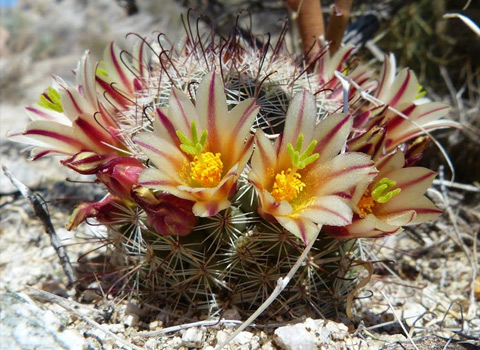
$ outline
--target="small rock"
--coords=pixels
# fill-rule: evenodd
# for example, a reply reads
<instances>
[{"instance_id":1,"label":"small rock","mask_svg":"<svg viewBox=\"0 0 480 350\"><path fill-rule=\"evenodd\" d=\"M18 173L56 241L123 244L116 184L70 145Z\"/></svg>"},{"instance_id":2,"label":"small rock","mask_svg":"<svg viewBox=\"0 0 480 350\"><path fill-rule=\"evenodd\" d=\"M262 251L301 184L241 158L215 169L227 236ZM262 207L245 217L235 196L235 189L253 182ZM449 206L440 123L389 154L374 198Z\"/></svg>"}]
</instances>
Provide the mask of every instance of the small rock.
<instances>
[{"instance_id":1,"label":"small rock","mask_svg":"<svg viewBox=\"0 0 480 350\"><path fill-rule=\"evenodd\" d=\"M232 349L241 350L256 350L260 348L260 340L259 336L255 335L252 333L246 331L242 331L244 332L239 333L235 339L231 342L232 346Z\"/></svg>"},{"instance_id":2,"label":"small rock","mask_svg":"<svg viewBox=\"0 0 480 350\"><path fill-rule=\"evenodd\" d=\"M113 333L117 334L118 333L124 333L125 329L123 324L116 323L118 324L108 324L104 325L107 329Z\"/></svg>"},{"instance_id":3,"label":"small rock","mask_svg":"<svg viewBox=\"0 0 480 350\"><path fill-rule=\"evenodd\" d=\"M168 344L169 345L176 349L182 345L182 338L177 336L173 336L175 337L171 338Z\"/></svg>"},{"instance_id":4,"label":"small rock","mask_svg":"<svg viewBox=\"0 0 480 350\"><path fill-rule=\"evenodd\" d=\"M263 345L262 346L260 349L261 350L276 350L276 346L275 348L272 343L269 341Z\"/></svg>"},{"instance_id":5,"label":"small rock","mask_svg":"<svg viewBox=\"0 0 480 350\"><path fill-rule=\"evenodd\" d=\"M190 348L199 348L203 346L204 335L205 331L201 328L197 327L193 327L187 329L182 332L182 345L186 346Z\"/></svg>"},{"instance_id":6,"label":"small rock","mask_svg":"<svg viewBox=\"0 0 480 350\"><path fill-rule=\"evenodd\" d=\"M251 343L253 336L253 334L249 332L243 331L236 336L233 342L239 345L243 345Z\"/></svg>"},{"instance_id":7,"label":"small rock","mask_svg":"<svg viewBox=\"0 0 480 350\"><path fill-rule=\"evenodd\" d=\"M81 299L83 302L90 303L94 302L95 300L99 300L101 297L101 288L102 288L98 282L94 282L89 285L88 285L87 289L83 294Z\"/></svg>"},{"instance_id":8,"label":"small rock","mask_svg":"<svg viewBox=\"0 0 480 350\"><path fill-rule=\"evenodd\" d=\"M242 317L239 312L238 309L234 308L229 308L231 309L227 309L223 314L223 318L227 320L241 320L242 318Z\"/></svg>"},{"instance_id":9,"label":"small rock","mask_svg":"<svg viewBox=\"0 0 480 350\"><path fill-rule=\"evenodd\" d=\"M141 310L138 306L133 303L129 302L126 307L125 312L128 315L139 315L141 314Z\"/></svg>"},{"instance_id":10,"label":"small rock","mask_svg":"<svg viewBox=\"0 0 480 350\"><path fill-rule=\"evenodd\" d=\"M139 316L135 314L128 314L123 322L125 327L131 327L137 325L139 321Z\"/></svg>"},{"instance_id":11,"label":"small rock","mask_svg":"<svg viewBox=\"0 0 480 350\"><path fill-rule=\"evenodd\" d=\"M318 341L314 330L312 331L310 322L307 322L312 319L307 319L306 323L285 326L276 329L274 333L276 343L281 347L286 350L317 350Z\"/></svg>"},{"instance_id":12,"label":"small rock","mask_svg":"<svg viewBox=\"0 0 480 350\"><path fill-rule=\"evenodd\" d=\"M16 350L29 349L56 350L84 350L88 349L88 345L86 341L76 330L64 329L68 323L68 317L56 314L46 308L42 305L35 302L26 295L17 293L5 293L0 296L0 335L2 349Z\"/></svg>"},{"instance_id":13,"label":"small rock","mask_svg":"<svg viewBox=\"0 0 480 350\"><path fill-rule=\"evenodd\" d=\"M332 340L344 340L348 335L348 328L346 325L329 321L325 326L325 327L328 331Z\"/></svg>"},{"instance_id":14,"label":"small rock","mask_svg":"<svg viewBox=\"0 0 480 350\"><path fill-rule=\"evenodd\" d=\"M216 335L216 339L218 344L220 344L224 342L228 338L229 334L226 332L222 330L219 330Z\"/></svg>"},{"instance_id":15,"label":"small rock","mask_svg":"<svg viewBox=\"0 0 480 350\"><path fill-rule=\"evenodd\" d=\"M149 350L156 350L156 349L160 347L158 347L159 343L158 339L152 338L150 338L145 342L144 347Z\"/></svg>"},{"instance_id":16,"label":"small rock","mask_svg":"<svg viewBox=\"0 0 480 350\"><path fill-rule=\"evenodd\" d=\"M150 321L149 328L151 331L156 330L162 327L163 325L162 321L156 320L151 322Z\"/></svg>"},{"instance_id":17,"label":"small rock","mask_svg":"<svg viewBox=\"0 0 480 350\"><path fill-rule=\"evenodd\" d=\"M111 337L101 330L95 327L90 330L84 332L84 336L89 340L91 344L99 344L103 347L106 348L114 346L115 342L115 340Z\"/></svg>"}]
</instances>

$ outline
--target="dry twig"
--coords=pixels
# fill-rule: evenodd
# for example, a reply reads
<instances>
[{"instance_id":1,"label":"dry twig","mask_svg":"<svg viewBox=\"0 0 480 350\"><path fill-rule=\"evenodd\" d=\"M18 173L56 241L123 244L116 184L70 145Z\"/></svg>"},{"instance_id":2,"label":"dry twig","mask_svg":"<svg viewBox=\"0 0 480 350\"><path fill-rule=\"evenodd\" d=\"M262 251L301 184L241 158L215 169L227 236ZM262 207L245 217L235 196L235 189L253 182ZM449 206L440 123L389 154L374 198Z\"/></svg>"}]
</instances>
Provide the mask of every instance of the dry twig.
<instances>
[{"instance_id":1,"label":"dry twig","mask_svg":"<svg viewBox=\"0 0 480 350\"><path fill-rule=\"evenodd\" d=\"M207 327L214 326L222 324L223 325L229 325L233 326L238 324L242 324L242 321L221 319L219 320L209 320L199 321L161 329L159 330L148 332L141 332L136 334L137 336L148 337L152 337L161 336L167 334L194 327Z\"/></svg>"},{"instance_id":2,"label":"dry twig","mask_svg":"<svg viewBox=\"0 0 480 350\"><path fill-rule=\"evenodd\" d=\"M34 291L28 294L31 298L41 299L57 304L63 308L74 314L85 322L103 332L108 336L112 338L123 345L135 350L145 350L142 348L137 346L130 343L116 335L98 323L83 314L70 305L70 301L66 299L61 297L38 289L34 289Z\"/></svg>"},{"instance_id":3,"label":"dry twig","mask_svg":"<svg viewBox=\"0 0 480 350\"><path fill-rule=\"evenodd\" d=\"M44 203L41 202L36 194L31 191L29 187L28 187L19 180L8 170L6 166L2 165L3 172L20 192L30 203L34 211L35 215L42 223L45 229L45 232L49 235L51 243L59 258L63 269L68 279L70 287L75 282L73 268L67 253L58 236L51 222L50 217L47 211L44 207Z\"/></svg>"},{"instance_id":4,"label":"dry twig","mask_svg":"<svg viewBox=\"0 0 480 350\"><path fill-rule=\"evenodd\" d=\"M455 214L450 206L448 192L446 188L443 184L445 182L444 177L444 167L440 166L439 172L439 176L441 183L441 188L442 194L448 215L453 226L456 237L458 241L454 240L458 244L465 254L469 263L471 264L472 268L471 288L470 293L470 303L468 313L470 315L476 314L477 307L475 301L474 288L474 284L476 279L477 273L477 262L472 257L472 252L469 250L462 237L459 230Z\"/></svg>"},{"instance_id":5,"label":"dry twig","mask_svg":"<svg viewBox=\"0 0 480 350\"><path fill-rule=\"evenodd\" d=\"M417 346L414 342L404 325L390 301L387 297L383 291L380 292L388 304L394 315L397 321L401 327L405 334L408 339L416 350L419 350Z\"/></svg>"}]
</instances>

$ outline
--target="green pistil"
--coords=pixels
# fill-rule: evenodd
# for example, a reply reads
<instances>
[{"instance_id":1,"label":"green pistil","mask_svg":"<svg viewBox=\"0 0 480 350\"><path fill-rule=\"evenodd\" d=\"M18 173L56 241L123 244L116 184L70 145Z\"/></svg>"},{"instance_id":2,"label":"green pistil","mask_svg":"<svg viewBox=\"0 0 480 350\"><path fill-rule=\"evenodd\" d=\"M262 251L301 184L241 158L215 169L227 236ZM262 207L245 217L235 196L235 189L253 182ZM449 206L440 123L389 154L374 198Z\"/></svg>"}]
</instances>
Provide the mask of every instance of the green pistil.
<instances>
[{"instance_id":1,"label":"green pistil","mask_svg":"<svg viewBox=\"0 0 480 350\"><path fill-rule=\"evenodd\" d=\"M417 90L417 94L415 98L415 100L422 98L426 95L426 91L424 89L423 91L423 86L420 84L418 84Z\"/></svg>"},{"instance_id":2,"label":"green pistil","mask_svg":"<svg viewBox=\"0 0 480 350\"><path fill-rule=\"evenodd\" d=\"M208 134L207 130L204 130L199 139L195 121L191 123L191 140L187 138L184 134L177 130L176 133L182 144L180 146L181 150L188 154L197 155L201 154L206 144L207 138L207 134Z\"/></svg>"},{"instance_id":3,"label":"green pistil","mask_svg":"<svg viewBox=\"0 0 480 350\"><path fill-rule=\"evenodd\" d=\"M376 202L381 203L386 203L401 192L400 187L394 190L390 190L396 185L396 181L387 178L383 178L377 182L373 187L371 194L371 196Z\"/></svg>"},{"instance_id":4,"label":"green pistil","mask_svg":"<svg viewBox=\"0 0 480 350\"><path fill-rule=\"evenodd\" d=\"M287 151L291 158L293 166L298 169L302 169L304 168L318 159L319 155L318 153L312 154L313 150L314 150L318 140L313 140L302 154L301 152L304 136L301 132L298 137L296 144L296 148L294 149L292 144L290 143L287 144Z\"/></svg>"},{"instance_id":5,"label":"green pistil","mask_svg":"<svg viewBox=\"0 0 480 350\"><path fill-rule=\"evenodd\" d=\"M41 95L39 100L37 103L39 106L62 113L63 112L63 108L61 104L61 100L60 95L58 91L51 87L49 87L46 92Z\"/></svg>"},{"instance_id":6,"label":"green pistil","mask_svg":"<svg viewBox=\"0 0 480 350\"><path fill-rule=\"evenodd\" d=\"M105 67L105 62L102 60L99 64L96 70L96 75L101 76L108 77L108 74L104 67Z\"/></svg>"}]
</instances>

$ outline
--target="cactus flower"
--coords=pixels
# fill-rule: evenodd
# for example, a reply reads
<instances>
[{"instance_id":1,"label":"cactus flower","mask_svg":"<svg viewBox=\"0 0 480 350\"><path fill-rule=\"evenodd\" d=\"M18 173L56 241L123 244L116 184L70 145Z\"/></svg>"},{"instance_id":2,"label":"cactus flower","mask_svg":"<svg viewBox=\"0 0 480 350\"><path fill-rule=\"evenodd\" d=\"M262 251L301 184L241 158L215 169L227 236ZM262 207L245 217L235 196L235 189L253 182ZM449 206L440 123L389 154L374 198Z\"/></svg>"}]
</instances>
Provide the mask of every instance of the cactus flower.
<instances>
[{"instance_id":1,"label":"cactus flower","mask_svg":"<svg viewBox=\"0 0 480 350\"><path fill-rule=\"evenodd\" d=\"M321 44L324 48L315 59L315 64L314 69L313 80L317 85L318 90L324 92L328 97L327 101L323 101L322 105L328 103L328 100L341 101L343 97L343 88L339 80L335 75L335 71L344 72L348 72L348 76L358 84L364 91L371 91L375 89L378 84L372 78L372 73L366 66L360 65L357 66L353 65L348 66L347 63L354 51L355 47L351 45L345 45L341 47L333 54L328 49L328 44L320 39ZM354 99L358 90L351 85L349 93L350 98Z\"/></svg>"},{"instance_id":2,"label":"cactus flower","mask_svg":"<svg viewBox=\"0 0 480 350\"><path fill-rule=\"evenodd\" d=\"M230 197L235 190L237 181L251 155L253 148L253 135L250 135L250 128L259 110L254 99L248 99L239 103L229 111L222 83L216 73L212 72L206 75L201 82L196 93L196 102L194 106L187 95L173 87L166 113L159 109L157 118L154 125L154 133L141 133L134 141L146 155L155 167L147 169L140 175L139 184L155 190L160 190L178 197L194 202L193 213L197 216L213 216L230 205Z\"/></svg>"},{"instance_id":3,"label":"cactus flower","mask_svg":"<svg viewBox=\"0 0 480 350\"><path fill-rule=\"evenodd\" d=\"M384 105L376 107L371 110L370 120L367 125L366 129L370 129L373 125L384 127L388 130L385 142L386 152L391 152L399 145L426 133L424 131L430 131L442 128L459 127L459 124L453 121L442 118L447 114L450 107L446 104L438 102L430 102L419 98L419 88L421 88L415 75L410 69L403 69L396 75L396 67L394 55L386 56L379 81L379 86L374 96L383 103L399 111L402 115L391 109L386 110Z\"/></svg>"},{"instance_id":4,"label":"cactus flower","mask_svg":"<svg viewBox=\"0 0 480 350\"><path fill-rule=\"evenodd\" d=\"M352 200L356 205L354 218L352 224L340 228L334 227L329 227L326 233L337 238L354 238L379 237L398 233L403 230L403 226L414 225L431 220L441 215L442 211L435 206L424 194L431 184L435 175L434 171L421 167L404 167L405 159L402 151L399 150L382 158L375 163L379 171L372 183L362 182L356 188Z\"/></svg>"},{"instance_id":5,"label":"cactus flower","mask_svg":"<svg viewBox=\"0 0 480 350\"><path fill-rule=\"evenodd\" d=\"M319 231L322 225L344 226L351 223L352 215L348 196L359 181L371 179L375 171L370 157L360 153L347 153L339 155L352 128L352 119L344 114L331 115L317 124L317 115L314 96L308 92L304 91L294 97L288 110L283 134L272 144L260 129L256 134L256 148L251 161L251 169L248 178L258 193L259 212L264 218L277 220L282 226L307 244Z\"/></svg>"},{"instance_id":6,"label":"cactus flower","mask_svg":"<svg viewBox=\"0 0 480 350\"><path fill-rule=\"evenodd\" d=\"M93 152L99 155L114 153L125 155L131 153L129 149L129 131L137 123L122 116L121 112L134 104L136 93L143 87L141 74L145 76L144 59L142 55L143 49L137 49L137 56L129 62L120 58L120 49L112 43L106 50L102 68L96 69L90 58L89 53L85 53L79 62L76 71L76 86L69 86L61 78L55 78L54 86L47 89L36 104L26 109L32 121L23 132L12 132L9 136L15 141L29 144L35 147L32 153L33 158L37 159L51 153L73 156L81 152ZM138 72L138 77L131 72Z\"/></svg>"}]
</instances>

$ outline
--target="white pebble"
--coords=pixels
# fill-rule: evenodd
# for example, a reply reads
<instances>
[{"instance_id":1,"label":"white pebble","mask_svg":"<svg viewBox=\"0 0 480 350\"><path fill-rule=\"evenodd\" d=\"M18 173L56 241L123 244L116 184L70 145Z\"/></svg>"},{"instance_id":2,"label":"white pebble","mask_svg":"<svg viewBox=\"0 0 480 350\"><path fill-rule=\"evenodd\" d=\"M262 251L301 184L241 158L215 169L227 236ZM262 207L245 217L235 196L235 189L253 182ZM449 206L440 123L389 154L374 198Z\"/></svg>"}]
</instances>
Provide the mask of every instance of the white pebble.
<instances>
[{"instance_id":1,"label":"white pebble","mask_svg":"<svg viewBox=\"0 0 480 350\"><path fill-rule=\"evenodd\" d=\"M199 348L203 346L204 332L205 331L201 328L197 327L191 327L193 328L189 328L182 332L182 344L190 348Z\"/></svg>"}]
</instances>

